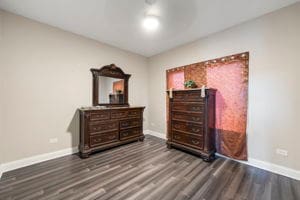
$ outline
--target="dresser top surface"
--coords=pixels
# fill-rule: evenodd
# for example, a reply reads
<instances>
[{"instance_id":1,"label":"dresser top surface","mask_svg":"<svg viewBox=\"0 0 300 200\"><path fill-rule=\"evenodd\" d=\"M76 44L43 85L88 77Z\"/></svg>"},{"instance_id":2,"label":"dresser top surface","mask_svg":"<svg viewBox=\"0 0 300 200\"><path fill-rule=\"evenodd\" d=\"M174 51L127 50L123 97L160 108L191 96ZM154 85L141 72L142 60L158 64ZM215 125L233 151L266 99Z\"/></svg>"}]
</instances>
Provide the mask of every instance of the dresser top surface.
<instances>
[{"instance_id":1,"label":"dresser top surface","mask_svg":"<svg viewBox=\"0 0 300 200\"><path fill-rule=\"evenodd\" d=\"M78 109L81 111L87 111L102 110L115 110L130 109L143 109L146 107L142 106L125 106L117 107L101 106L91 106L87 107L82 107Z\"/></svg>"}]
</instances>

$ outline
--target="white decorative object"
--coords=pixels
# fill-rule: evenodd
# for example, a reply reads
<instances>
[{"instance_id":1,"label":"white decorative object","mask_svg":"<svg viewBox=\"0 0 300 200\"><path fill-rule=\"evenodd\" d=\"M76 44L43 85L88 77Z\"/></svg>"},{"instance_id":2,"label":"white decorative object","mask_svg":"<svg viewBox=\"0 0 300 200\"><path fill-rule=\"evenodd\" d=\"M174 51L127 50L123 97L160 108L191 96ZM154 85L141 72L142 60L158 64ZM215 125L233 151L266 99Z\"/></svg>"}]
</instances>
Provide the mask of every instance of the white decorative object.
<instances>
[{"instance_id":1,"label":"white decorative object","mask_svg":"<svg viewBox=\"0 0 300 200\"><path fill-rule=\"evenodd\" d=\"M205 86L204 84L201 88L201 97L204 98L205 96Z\"/></svg>"},{"instance_id":2,"label":"white decorative object","mask_svg":"<svg viewBox=\"0 0 300 200\"><path fill-rule=\"evenodd\" d=\"M169 98L173 98L173 88L170 88L169 93Z\"/></svg>"}]
</instances>

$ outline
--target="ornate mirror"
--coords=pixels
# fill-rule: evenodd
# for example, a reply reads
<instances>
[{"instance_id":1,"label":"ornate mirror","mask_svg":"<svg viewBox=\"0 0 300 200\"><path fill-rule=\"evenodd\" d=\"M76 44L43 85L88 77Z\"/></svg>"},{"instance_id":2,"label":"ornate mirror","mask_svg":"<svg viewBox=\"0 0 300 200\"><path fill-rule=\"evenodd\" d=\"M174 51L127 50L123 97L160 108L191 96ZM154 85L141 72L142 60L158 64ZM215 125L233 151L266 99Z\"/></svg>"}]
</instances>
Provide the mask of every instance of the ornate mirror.
<instances>
[{"instance_id":1,"label":"ornate mirror","mask_svg":"<svg viewBox=\"0 0 300 200\"><path fill-rule=\"evenodd\" d=\"M93 106L129 106L128 101L128 81L131 75L130 74L126 74L118 67L113 64L104 66L100 69L91 69L93 76Z\"/></svg>"}]
</instances>

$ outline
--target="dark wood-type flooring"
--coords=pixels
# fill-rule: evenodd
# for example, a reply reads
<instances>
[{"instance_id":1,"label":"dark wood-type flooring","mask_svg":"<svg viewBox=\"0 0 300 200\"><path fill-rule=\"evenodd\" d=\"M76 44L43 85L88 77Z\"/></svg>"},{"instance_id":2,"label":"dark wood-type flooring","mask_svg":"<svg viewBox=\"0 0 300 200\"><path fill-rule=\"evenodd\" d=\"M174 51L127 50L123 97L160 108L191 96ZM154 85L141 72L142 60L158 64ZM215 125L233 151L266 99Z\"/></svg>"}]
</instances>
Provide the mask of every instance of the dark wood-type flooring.
<instances>
[{"instance_id":1,"label":"dark wood-type flooring","mask_svg":"<svg viewBox=\"0 0 300 200\"><path fill-rule=\"evenodd\" d=\"M50 200L65 199L110 199L114 200L123 199L160 200L191 199L195 200L204 199L210 200L217 199L261 199L280 200L300 199L300 182L295 180L223 158L217 158L213 163L206 163L196 156L174 149L167 149L164 140L151 136L147 136L144 142L137 142L98 153L87 159L81 159L76 155L67 156L4 173L0 183L0 199L40 199Z\"/></svg>"}]
</instances>

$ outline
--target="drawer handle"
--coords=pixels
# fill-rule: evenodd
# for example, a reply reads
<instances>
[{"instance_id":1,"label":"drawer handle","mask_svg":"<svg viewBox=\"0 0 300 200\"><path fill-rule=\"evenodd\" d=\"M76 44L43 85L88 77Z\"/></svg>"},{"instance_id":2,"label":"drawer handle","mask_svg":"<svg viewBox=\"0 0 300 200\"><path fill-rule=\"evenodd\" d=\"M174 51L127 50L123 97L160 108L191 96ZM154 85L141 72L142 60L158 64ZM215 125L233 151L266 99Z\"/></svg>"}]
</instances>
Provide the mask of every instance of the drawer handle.
<instances>
[{"instance_id":1,"label":"drawer handle","mask_svg":"<svg viewBox=\"0 0 300 200\"><path fill-rule=\"evenodd\" d=\"M114 136L110 136L107 138L111 139L113 139L117 138L113 135Z\"/></svg>"},{"instance_id":2,"label":"drawer handle","mask_svg":"<svg viewBox=\"0 0 300 200\"><path fill-rule=\"evenodd\" d=\"M199 128L192 128L192 131L197 132L201 131L200 130Z\"/></svg>"},{"instance_id":3,"label":"drawer handle","mask_svg":"<svg viewBox=\"0 0 300 200\"><path fill-rule=\"evenodd\" d=\"M174 115L174 117L178 119L182 119L184 117L180 115Z\"/></svg>"},{"instance_id":4,"label":"drawer handle","mask_svg":"<svg viewBox=\"0 0 300 200\"><path fill-rule=\"evenodd\" d=\"M103 140L99 138L100 139L94 139L95 142L99 142Z\"/></svg>"},{"instance_id":5,"label":"drawer handle","mask_svg":"<svg viewBox=\"0 0 300 200\"><path fill-rule=\"evenodd\" d=\"M123 136L128 136L128 135L127 131L126 133L123 133Z\"/></svg>"},{"instance_id":6,"label":"drawer handle","mask_svg":"<svg viewBox=\"0 0 300 200\"><path fill-rule=\"evenodd\" d=\"M128 126L129 124L127 121L126 123L122 123L123 126Z\"/></svg>"},{"instance_id":7,"label":"drawer handle","mask_svg":"<svg viewBox=\"0 0 300 200\"><path fill-rule=\"evenodd\" d=\"M96 115L96 118L101 118L105 117L105 115Z\"/></svg>"},{"instance_id":8,"label":"drawer handle","mask_svg":"<svg viewBox=\"0 0 300 200\"><path fill-rule=\"evenodd\" d=\"M182 126L179 125L175 125L175 128L180 128Z\"/></svg>"},{"instance_id":9,"label":"drawer handle","mask_svg":"<svg viewBox=\"0 0 300 200\"><path fill-rule=\"evenodd\" d=\"M176 139L180 139L182 137L175 135L174 138Z\"/></svg>"},{"instance_id":10,"label":"drawer handle","mask_svg":"<svg viewBox=\"0 0 300 200\"><path fill-rule=\"evenodd\" d=\"M199 117L192 117L192 120L197 121L201 120L200 119Z\"/></svg>"},{"instance_id":11,"label":"drawer handle","mask_svg":"<svg viewBox=\"0 0 300 200\"><path fill-rule=\"evenodd\" d=\"M200 107L192 107L192 110L200 110Z\"/></svg>"},{"instance_id":12,"label":"drawer handle","mask_svg":"<svg viewBox=\"0 0 300 200\"><path fill-rule=\"evenodd\" d=\"M110 125L109 128L115 128L115 125Z\"/></svg>"},{"instance_id":13,"label":"drawer handle","mask_svg":"<svg viewBox=\"0 0 300 200\"><path fill-rule=\"evenodd\" d=\"M200 143L199 141L192 140L192 143L196 145Z\"/></svg>"},{"instance_id":14,"label":"drawer handle","mask_svg":"<svg viewBox=\"0 0 300 200\"><path fill-rule=\"evenodd\" d=\"M137 115L137 112L132 112L129 114L133 115Z\"/></svg>"}]
</instances>

